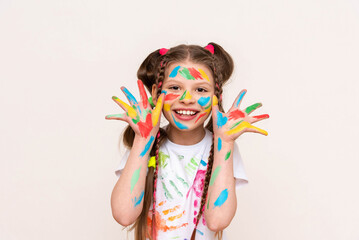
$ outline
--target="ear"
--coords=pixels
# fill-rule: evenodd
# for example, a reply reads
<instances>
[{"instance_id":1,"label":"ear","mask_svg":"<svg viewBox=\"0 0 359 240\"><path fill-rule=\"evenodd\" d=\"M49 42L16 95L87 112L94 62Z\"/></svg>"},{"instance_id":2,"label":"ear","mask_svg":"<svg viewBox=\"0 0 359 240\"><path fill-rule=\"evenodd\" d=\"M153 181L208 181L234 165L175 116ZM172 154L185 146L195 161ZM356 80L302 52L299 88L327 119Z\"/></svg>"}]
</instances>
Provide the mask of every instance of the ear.
<instances>
[{"instance_id":1,"label":"ear","mask_svg":"<svg viewBox=\"0 0 359 240\"><path fill-rule=\"evenodd\" d=\"M156 105L157 101L157 86L158 85L154 84L152 86L152 100L155 105Z\"/></svg>"}]
</instances>

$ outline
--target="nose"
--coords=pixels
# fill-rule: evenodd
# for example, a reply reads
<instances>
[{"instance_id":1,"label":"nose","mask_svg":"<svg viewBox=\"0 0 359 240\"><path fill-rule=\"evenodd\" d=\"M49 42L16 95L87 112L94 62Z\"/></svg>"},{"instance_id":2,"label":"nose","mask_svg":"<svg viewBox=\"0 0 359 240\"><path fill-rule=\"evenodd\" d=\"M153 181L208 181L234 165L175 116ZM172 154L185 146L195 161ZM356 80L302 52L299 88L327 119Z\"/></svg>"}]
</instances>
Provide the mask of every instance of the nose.
<instances>
[{"instance_id":1,"label":"nose","mask_svg":"<svg viewBox=\"0 0 359 240\"><path fill-rule=\"evenodd\" d=\"M186 90L185 91L180 98L180 102L187 104L192 103L196 102L195 101L195 100L191 94L190 91Z\"/></svg>"}]
</instances>

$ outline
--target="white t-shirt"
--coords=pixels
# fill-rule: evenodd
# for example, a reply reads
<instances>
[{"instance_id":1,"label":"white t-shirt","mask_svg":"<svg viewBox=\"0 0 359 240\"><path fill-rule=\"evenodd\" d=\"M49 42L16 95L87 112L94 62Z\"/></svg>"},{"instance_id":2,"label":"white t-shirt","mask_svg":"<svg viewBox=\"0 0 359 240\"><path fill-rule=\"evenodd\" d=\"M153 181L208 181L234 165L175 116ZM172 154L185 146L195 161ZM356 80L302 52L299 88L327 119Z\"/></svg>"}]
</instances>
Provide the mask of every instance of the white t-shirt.
<instances>
[{"instance_id":1,"label":"white t-shirt","mask_svg":"<svg viewBox=\"0 0 359 240\"><path fill-rule=\"evenodd\" d=\"M167 139L160 147L159 162L156 197L156 213L160 215L155 219L160 219L159 224L157 220L157 240L177 239L190 239L195 225L194 221L199 211L201 200L209 153L211 148L212 140L212 133L206 129L205 137L198 143L193 145L179 145L174 143ZM236 180L236 190L248 183L243 164L237 145L235 142L233 153L233 173ZM196 233L196 239L204 239L209 240L216 239L213 232L206 226L204 214L202 214ZM119 178L128 158L130 151L127 150L122 158L119 166L115 172ZM148 216L148 224L152 218L152 203L150 209ZM226 239L224 230L223 239Z\"/></svg>"}]
</instances>

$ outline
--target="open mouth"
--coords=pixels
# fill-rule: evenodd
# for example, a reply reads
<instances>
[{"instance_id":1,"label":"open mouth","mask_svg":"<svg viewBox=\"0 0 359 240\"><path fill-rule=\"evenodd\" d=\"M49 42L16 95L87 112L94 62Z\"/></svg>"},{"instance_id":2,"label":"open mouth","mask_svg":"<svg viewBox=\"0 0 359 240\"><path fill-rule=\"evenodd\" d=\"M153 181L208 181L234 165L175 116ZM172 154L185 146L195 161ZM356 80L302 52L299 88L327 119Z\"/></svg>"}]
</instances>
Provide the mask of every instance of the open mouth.
<instances>
[{"instance_id":1,"label":"open mouth","mask_svg":"<svg viewBox=\"0 0 359 240\"><path fill-rule=\"evenodd\" d=\"M176 118L180 119L181 120L191 120L195 118L199 112L200 111L186 110L174 110L174 111Z\"/></svg>"}]
</instances>

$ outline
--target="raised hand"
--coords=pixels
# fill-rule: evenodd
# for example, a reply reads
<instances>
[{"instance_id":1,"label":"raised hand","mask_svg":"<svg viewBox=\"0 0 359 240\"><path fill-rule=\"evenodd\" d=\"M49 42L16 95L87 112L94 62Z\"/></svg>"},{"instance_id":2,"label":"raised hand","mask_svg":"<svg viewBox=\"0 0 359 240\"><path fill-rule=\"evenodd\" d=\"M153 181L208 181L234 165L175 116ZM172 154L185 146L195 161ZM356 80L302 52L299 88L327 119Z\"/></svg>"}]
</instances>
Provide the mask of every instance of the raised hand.
<instances>
[{"instance_id":1,"label":"raised hand","mask_svg":"<svg viewBox=\"0 0 359 240\"><path fill-rule=\"evenodd\" d=\"M213 130L216 137L220 137L224 141L233 141L245 132L252 132L259 133L265 135L269 135L266 131L256 127L251 124L270 117L268 114L259 115L255 116L249 116L249 114L263 105L261 103L257 103L252 105L248 107L243 110L240 110L240 104L247 90L242 90L237 97L229 111L226 113L219 111L218 106L218 101L215 95L213 98L212 108L213 126Z\"/></svg>"},{"instance_id":2,"label":"raised hand","mask_svg":"<svg viewBox=\"0 0 359 240\"><path fill-rule=\"evenodd\" d=\"M113 95L112 99L127 113L107 115L105 118L109 120L121 120L127 122L131 127L137 135L146 138L150 135L155 136L159 129L160 118L163 105L163 101L164 93L161 94L154 109L152 110L143 84L141 80L137 81L140 94L141 101L138 102L134 96L124 87L121 87L121 89L129 101L130 105L127 104L120 99Z\"/></svg>"}]
</instances>

